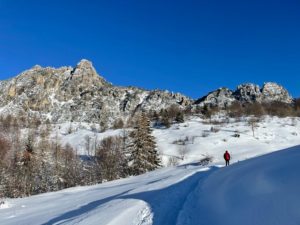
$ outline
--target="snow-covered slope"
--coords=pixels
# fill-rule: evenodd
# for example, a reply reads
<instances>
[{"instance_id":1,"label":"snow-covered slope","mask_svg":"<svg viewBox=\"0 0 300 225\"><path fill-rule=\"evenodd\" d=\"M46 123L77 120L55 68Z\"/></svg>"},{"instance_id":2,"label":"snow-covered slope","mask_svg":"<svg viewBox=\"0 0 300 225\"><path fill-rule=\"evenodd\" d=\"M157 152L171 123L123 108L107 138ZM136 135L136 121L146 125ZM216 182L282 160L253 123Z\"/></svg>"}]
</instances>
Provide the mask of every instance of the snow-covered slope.
<instances>
[{"instance_id":1,"label":"snow-covered slope","mask_svg":"<svg viewBox=\"0 0 300 225\"><path fill-rule=\"evenodd\" d=\"M200 170L206 170L199 167L194 167L190 166L190 168L181 167L164 169L139 176L107 183L90 187L84 187L72 188L58 192L45 194L22 199L9 200L6 204L6 208L0 210L0 224L21 224L25 225L44 224L93 224L97 225L106 224L114 225L145 224L174 224L177 212L181 209L186 197L196 185L201 175L195 173Z\"/></svg>"},{"instance_id":2,"label":"snow-covered slope","mask_svg":"<svg viewBox=\"0 0 300 225\"><path fill-rule=\"evenodd\" d=\"M184 158L177 161L181 165L162 169L139 176L88 187L76 187L53 193L49 193L21 199L5 199L5 203L0 205L0 225L70 224L149 225L183 225L198 224L222 225L249 224L261 225L278 224L283 225L300 224L299 212L300 192L299 193L300 177L296 174L300 169L300 146L256 158L252 157L295 146L300 144L299 133L300 135L299 120L290 118L283 119L273 118L267 118L256 125L254 137L250 126L245 122L233 122L216 125L208 124L200 119L194 118L184 123L175 125L168 129L155 129L154 132L165 166L171 157ZM64 143L69 142L84 153L84 136L88 135L95 136L98 140L106 136L122 134L122 130L103 133L92 133L87 125L78 130L73 123L74 132L67 134L68 124L64 124L58 131L58 136ZM222 156L225 149L229 150L233 157L232 161L233 165L227 168L222 168L223 162ZM205 155L209 155L215 157L213 163L207 167L195 163ZM238 133L241 137L233 137ZM183 139L185 145L181 144ZM243 161L248 158L252 159Z\"/></svg>"},{"instance_id":3,"label":"snow-covered slope","mask_svg":"<svg viewBox=\"0 0 300 225\"><path fill-rule=\"evenodd\" d=\"M199 225L203 224L216 225L220 224L225 225L256 224L254 225L300 224L300 195L299 191L300 179L298 172L300 168L300 147L293 148L237 163L227 168L219 168L215 166L206 168L192 164L185 166L163 169L136 177L116 181L94 186L73 188L58 192L45 194L22 199L8 200L5 206L0 211L0 221L1 225L14 224L32 225L39 224L75 224L144 225L156 224L163 225Z\"/></svg>"},{"instance_id":4,"label":"snow-covered slope","mask_svg":"<svg viewBox=\"0 0 300 225\"><path fill-rule=\"evenodd\" d=\"M287 118L267 117L261 121L256 123L254 127L254 138L253 135L252 126L247 122L250 118L245 118L244 121L234 122L234 120L219 124L211 124L198 118L194 118L184 123L175 125L168 129L155 129L154 134L157 140L159 150L162 156L164 164L166 165L171 156L176 156L181 157L184 151L184 160L179 162L188 163L197 161L207 155L214 156L214 163L223 163L223 153L228 149L232 157L232 163L259 155L294 146L300 145L300 118ZM188 139L184 145L179 141ZM224 118L218 120L224 122ZM240 137L234 137L237 133Z\"/></svg>"},{"instance_id":5,"label":"snow-covered slope","mask_svg":"<svg viewBox=\"0 0 300 225\"><path fill-rule=\"evenodd\" d=\"M194 191L188 198L179 216L177 224L192 225L190 224L217 225L254 225L292 225L300 224L300 189L299 191L300 179L299 173L300 167L300 146L274 153L239 163L225 169L221 169L212 174L198 184Z\"/></svg>"},{"instance_id":6,"label":"snow-covered slope","mask_svg":"<svg viewBox=\"0 0 300 225\"><path fill-rule=\"evenodd\" d=\"M227 123L213 124L196 117L194 117L184 123L172 125L169 129L159 128L153 130L153 134L156 138L159 152L162 158L163 165L167 166L171 158L175 158L179 164L195 162L207 155L214 156L214 163L223 163L223 154L226 149L232 154L232 163L244 159L278 150L296 145L300 145L300 118L287 118L267 117L255 125L253 138L252 128L248 123L246 118L242 121L236 122L233 120ZM71 144L78 153L83 155L87 154L86 147L86 136L90 137L90 142L94 144L95 140L99 141L107 136L122 135L123 130L109 130L103 133L95 132L89 126L89 124L81 123L73 123L72 128L73 132L69 134L70 123L59 124L60 129L54 129L52 136L55 139L57 134L63 145L67 143ZM93 152L94 145L91 144L90 152ZM224 118L217 119L224 122ZM239 137L234 137L235 134L239 134Z\"/></svg>"}]
</instances>

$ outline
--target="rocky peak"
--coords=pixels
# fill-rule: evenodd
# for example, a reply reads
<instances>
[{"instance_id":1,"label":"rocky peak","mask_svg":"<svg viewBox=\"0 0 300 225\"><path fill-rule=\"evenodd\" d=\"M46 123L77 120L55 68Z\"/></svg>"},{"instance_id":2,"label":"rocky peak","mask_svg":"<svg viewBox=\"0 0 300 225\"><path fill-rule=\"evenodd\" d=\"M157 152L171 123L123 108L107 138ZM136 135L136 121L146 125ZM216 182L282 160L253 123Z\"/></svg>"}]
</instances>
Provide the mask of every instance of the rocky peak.
<instances>
[{"instance_id":1,"label":"rocky peak","mask_svg":"<svg viewBox=\"0 0 300 225\"><path fill-rule=\"evenodd\" d=\"M74 79L80 82L82 82L88 84L95 84L99 86L103 86L110 85L103 77L99 76L94 67L93 66L92 62L89 61L85 59L82 59L73 70L72 69L70 80Z\"/></svg>"},{"instance_id":2,"label":"rocky peak","mask_svg":"<svg viewBox=\"0 0 300 225\"><path fill-rule=\"evenodd\" d=\"M256 101L260 102L261 100L262 94L258 85L251 83L246 83L238 86L236 91L233 94L237 100L244 102L251 102Z\"/></svg>"},{"instance_id":3,"label":"rocky peak","mask_svg":"<svg viewBox=\"0 0 300 225\"><path fill-rule=\"evenodd\" d=\"M32 67L31 70L39 70L43 68L39 65L36 65Z\"/></svg>"},{"instance_id":4,"label":"rocky peak","mask_svg":"<svg viewBox=\"0 0 300 225\"><path fill-rule=\"evenodd\" d=\"M4 82L0 82L0 115L15 115L29 117L36 116L42 120L48 119L54 123L70 121L102 123L113 124L115 120L120 119L126 120L139 111L148 111L165 109L175 104L179 107L184 108L192 103L185 95L169 93L162 91L147 91L142 89L121 87L114 86L98 75L91 62L87 60L81 60L74 68L70 67L64 67L56 68L48 67L44 68L39 66L34 67L22 73L18 76Z\"/></svg>"},{"instance_id":5,"label":"rocky peak","mask_svg":"<svg viewBox=\"0 0 300 225\"><path fill-rule=\"evenodd\" d=\"M224 108L229 105L235 100L233 96L233 92L227 88L220 88L215 91L211 92L207 95L199 99L195 102L195 104L199 104L200 106L204 106L206 105L210 107L217 107Z\"/></svg>"},{"instance_id":6,"label":"rocky peak","mask_svg":"<svg viewBox=\"0 0 300 225\"><path fill-rule=\"evenodd\" d=\"M263 96L264 101L279 101L287 103L292 103L293 99L292 98L289 94L287 90L282 86L277 84L277 83L272 82L269 82L265 83L261 91Z\"/></svg>"},{"instance_id":7,"label":"rocky peak","mask_svg":"<svg viewBox=\"0 0 300 225\"><path fill-rule=\"evenodd\" d=\"M91 62L85 59L82 59L77 65L74 69L72 73L75 76L81 75L82 76L96 76L97 74L97 73Z\"/></svg>"},{"instance_id":8,"label":"rocky peak","mask_svg":"<svg viewBox=\"0 0 300 225\"><path fill-rule=\"evenodd\" d=\"M242 103L247 103L260 102L258 103L267 102L278 101L286 103L293 103L293 98L289 94L287 90L280 85L272 82L267 82L269 83L265 83L262 89L257 85L252 83L247 83L239 85L235 91L232 91L226 88L221 88L215 91L211 92L207 95L196 101L195 104L202 106L205 106L225 108L235 101L238 101Z\"/></svg>"}]
</instances>

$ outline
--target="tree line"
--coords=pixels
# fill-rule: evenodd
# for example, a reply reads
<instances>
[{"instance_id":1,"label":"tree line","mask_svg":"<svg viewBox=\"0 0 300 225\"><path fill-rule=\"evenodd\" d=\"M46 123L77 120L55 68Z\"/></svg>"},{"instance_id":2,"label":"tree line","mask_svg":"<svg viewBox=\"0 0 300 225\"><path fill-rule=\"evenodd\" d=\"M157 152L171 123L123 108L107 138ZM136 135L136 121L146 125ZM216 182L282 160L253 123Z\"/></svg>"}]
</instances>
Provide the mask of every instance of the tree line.
<instances>
[{"instance_id":1,"label":"tree line","mask_svg":"<svg viewBox=\"0 0 300 225\"><path fill-rule=\"evenodd\" d=\"M261 117L267 115L271 116L286 117L300 117L300 99L295 99L295 101L291 104L286 103L277 101L266 103L252 102L254 103L242 103L237 101L232 103L231 105L226 107L225 109L221 109L217 107L213 107L205 106L198 109L198 112L205 116L206 118L210 118L211 116L220 112L221 111L226 112L228 116L234 118L238 118L244 116L250 116Z\"/></svg>"},{"instance_id":2,"label":"tree line","mask_svg":"<svg viewBox=\"0 0 300 225\"><path fill-rule=\"evenodd\" d=\"M9 197L14 198L28 196L36 194L59 190L80 185L91 185L134 175L138 175L155 169L160 167L160 159L158 154L155 140L151 133L151 123L149 117L143 113L137 117L133 128L124 130L120 136L109 137L95 143L95 151L87 156L81 156L68 144L62 147L58 135L50 137L53 132L50 124L36 124L35 128L28 128L19 126L17 119L9 117L0 119L0 197ZM86 148L90 144L86 139Z\"/></svg>"}]
</instances>

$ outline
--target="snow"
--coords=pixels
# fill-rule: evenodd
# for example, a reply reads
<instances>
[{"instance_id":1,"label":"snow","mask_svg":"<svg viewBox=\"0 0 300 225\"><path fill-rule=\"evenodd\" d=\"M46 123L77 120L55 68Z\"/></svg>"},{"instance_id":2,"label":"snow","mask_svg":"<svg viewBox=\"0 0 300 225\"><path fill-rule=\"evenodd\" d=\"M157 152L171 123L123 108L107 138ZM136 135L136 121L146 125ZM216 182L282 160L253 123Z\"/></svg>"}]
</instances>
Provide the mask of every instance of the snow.
<instances>
[{"instance_id":1,"label":"snow","mask_svg":"<svg viewBox=\"0 0 300 225\"><path fill-rule=\"evenodd\" d=\"M154 129L153 134L156 138L158 149L162 158L163 165L167 167L170 157L178 158L180 164L195 162L207 155L213 156L215 164L223 163L223 154L226 149L231 153L232 158L232 162L235 162L256 156L297 145L300 145L300 118L287 118L267 117L257 124L255 128L255 137L253 137L251 126L247 125L247 121L224 123L216 125L207 124L201 119L195 117L182 124L176 124L167 129L161 128ZM52 134L52 139L58 138L64 146L68 143L81 155L87 154L85 143L86 143L86 136L90 137L91 144L109 136L117 136L122 135L123 129L114 130L110 130L101 133L96 130L100 130L98 126L94 124L96 132L91 128L91 124L85 123L63 123L56 125ZM189 140L186 145L173 144L175 140L184 140L187 136ZM217 132L211 132L211 126L220 130ZM237 130L240 135L240 138L233 137ZM185 152L183 161L181 151ZM203 137L203 133L207 133L208 137ZM69 135L69 129L71 125L72 131ZM215 119L222 120L223 117ZM243 118L246 120L250 118Z\"/></svg>"},{"instance_id":2,"label":"snow","mask_svg":"<svg viewBox=\"0 0 300 225\"><path fill-rule=\"evenodd\" d=\"M177 200L188 194L190 187L190 183L197 184L197 179L192 176L197 170L193 167L185 169L186 168L168 168L138 176L88 187L82 187L72 188L53 193L49 193L22 199L11 199L7 201L11 205L9 209L1 209L0 214L0 220L1 224L59 224L63 223L70 224L125 224L133 224L133 220L138 224L152 224L153 220L163 221L167 222L174 219L171 216L175 212L168 210L170 203L175 208L180 208L182 202ZM167 212L171 217L164 217ZM175 199L173 195L178 195ZM154 214L153 210L158 211Z\"/></svg>"},{"instance_id":3,"label":"snow","mask_svg":"<svg viewBox=\"0 0 300 225\"><path fill-rule=\"evenodd\" d=\"M154 134L157 140L159 150L162 156L164 165L167 165L170 156L181 157L180 151L184 150L186 152L184 159L181 163L190 163L198 160L206 155L210 155L214 157L214 163L218 164L223 162L223 153L227 150L229 151L232 157L232 162L236 162L259 155L265 154L271 152L296 145L300 145L300 139L298 135L300 135L300 122L299 118L276 118L266 117L263 121L259 122L255 128L255 137L253 137L251 128L247 123L247 121L225 123L217 125L205 124L200 118L194 118L182 124L173 125L170 129L155 129L153 134ZM185 139L187 136L189 140L186 145L175 145L173 141ZM220 131L215 133L210 131L212 126ZM239 138L233 137L237 130L240 136ZM206 133L207 137L203 137L203 133Z\"/></svg>"},{"instance_id":4,"label":"snow","mask_svg":"<svg viewBox=\"0 0 300 225\"><path fill-rule=\"evenodd\" d=\"M300 224L300 216L299 212L300 206L300 190L299 192L300 178L298 172L300 168L299 162L300 156L300 146L274 153L268 155L238 163L223 170L218 170L202 182L188 198L183 209L180 214L177 224L195 224L195 221L201 221L199 224L207 225L212 224L216 225L220 224L225 225L248 225L257 224L255 225Z\"/></svg>"},{"instance_id":5,"label":"snow","mask_svg":"<svg viewBox=\"0 0 300 225\"><path fill-rule=\"evenodd\" d=\"M95 150L95 142L101 141L103 139L112 136L117 136L122 135L122 130L119 129L115 130L108 130L105 132L96 132L99 130L99 126L94 125L95 127L91 129L91 125L87 123L79 123L73 122L75 123L66 123L56 124L51 135L52 140L58 139L58 140L64 147L66 144L70 144L76 152L77 154L82 155L92 154ZM86 146L86 137L90 137L90 149L88 153ZM95 129L96 131L92 130Z\"/></svg>"},{"instance_id":6,"label":"snow","mask_svg":"<svg viewBox=\"0 0 300 225\"><path fill-rule=\"evenodd\" d=\"M10 208L9 207L11 206L6 202L0 202L0 209Z\"/></svg>"},{"instance_id":7,"label":"snow","mask_svg":"<svg viewBox=\"0 0 300 225\"><path fill-rule=\"evenodd\" d=\"M221 168L214 166L207 168L192 164L173 168L166 168L139 176L106 183L89 187L80 187L68 189L54 193L49 193L22 199L7 200L10 208L0 210L0 224L106 224L113 225L122 224L126 225L135 224L145 225L156 224L172 225L207 224L221 225L250 224L262 225L291 224L299 224L300 218L298 211L300 204L300 197L299 192L300 178L297 171L299 172L300 146L238 163L226 168Z\"/></svg>"},{"instance_id":8,"label":"snow","mask_svg":"<svg viewBox=\"0 0 300 225\"><path fill-rule=\"evenodd\" d=\"M255 128L255 137L252 136L251 128L244 122L231 123L218 125L205 124L201 119L194 118L182 124L174 125L168 129L155 129L154 133L165 165L170 156L181 157L180 148L186 148L186 152L179 166L164 168L138 176L87 187L75 187L56 192L38 195L21 199L5 199L5 203L0 206L0 225L69 224L126 225L189 225L194 224L251 225L300 224L300 194L299 190L300 180L298 173L300 169L300 142L298 134L300 134L299 119L281 119L268 117ZM64 124L59 131L59 135L62 140L78 147L82 144L85 135L96 135L88 128L88 124L73 125L77 130L70 134L64 132L68 129L68 124ZM226 148L233 155L232 166L224 167L222 156ZM202 166L196 163L205 154L213 156L214 160L210 166ZM101 137L113 135L118 135L123 131L118 130L95 134ZM173 143L179 139L183 139L187 136L194 141L188 141L184 146ZM210 131L211 126L217 127L221 130L215 133ZM231 137L239 129L240 138ZM202 134L206 129L209 135L203 138Z\"/></svg>"}]
</instances>

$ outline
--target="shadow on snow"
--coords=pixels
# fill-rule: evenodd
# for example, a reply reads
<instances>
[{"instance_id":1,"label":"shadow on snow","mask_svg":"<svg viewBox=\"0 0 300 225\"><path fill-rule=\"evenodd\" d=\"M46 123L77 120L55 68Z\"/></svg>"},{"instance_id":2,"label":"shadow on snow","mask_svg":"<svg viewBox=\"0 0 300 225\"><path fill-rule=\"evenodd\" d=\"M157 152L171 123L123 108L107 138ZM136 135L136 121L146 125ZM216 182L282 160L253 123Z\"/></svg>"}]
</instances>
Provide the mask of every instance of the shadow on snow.
<instances>
[{"instance_id":1,"label":"shadow on snow","mask_svg":"<svg viewBox=\"0 0 300 225\"><path fill-rule=\"evenodd\" d=\"M151 191L147 191L134 194L128 194L132 189L110 197L91 202L77 209L72 210L65 213L57 217L52 219L42 225L59 224L69 222L76 219L82 215L88 213L106 203L113 200L122 199L134 199L141 200L147 203L150 207L153 214L153 225L172 225L176 224L177 219L178 215L183 207L186 200L189 194L195 190L200 182L206 177L210 174L218 169L217 167L210 167L210 169L206 171L199 171L183 180L165 188ZM160 180L164 180L167 178L162 178L162 179L153 181L148 183L149 184L159 182Z\"/></svg>"}]
</instances>

